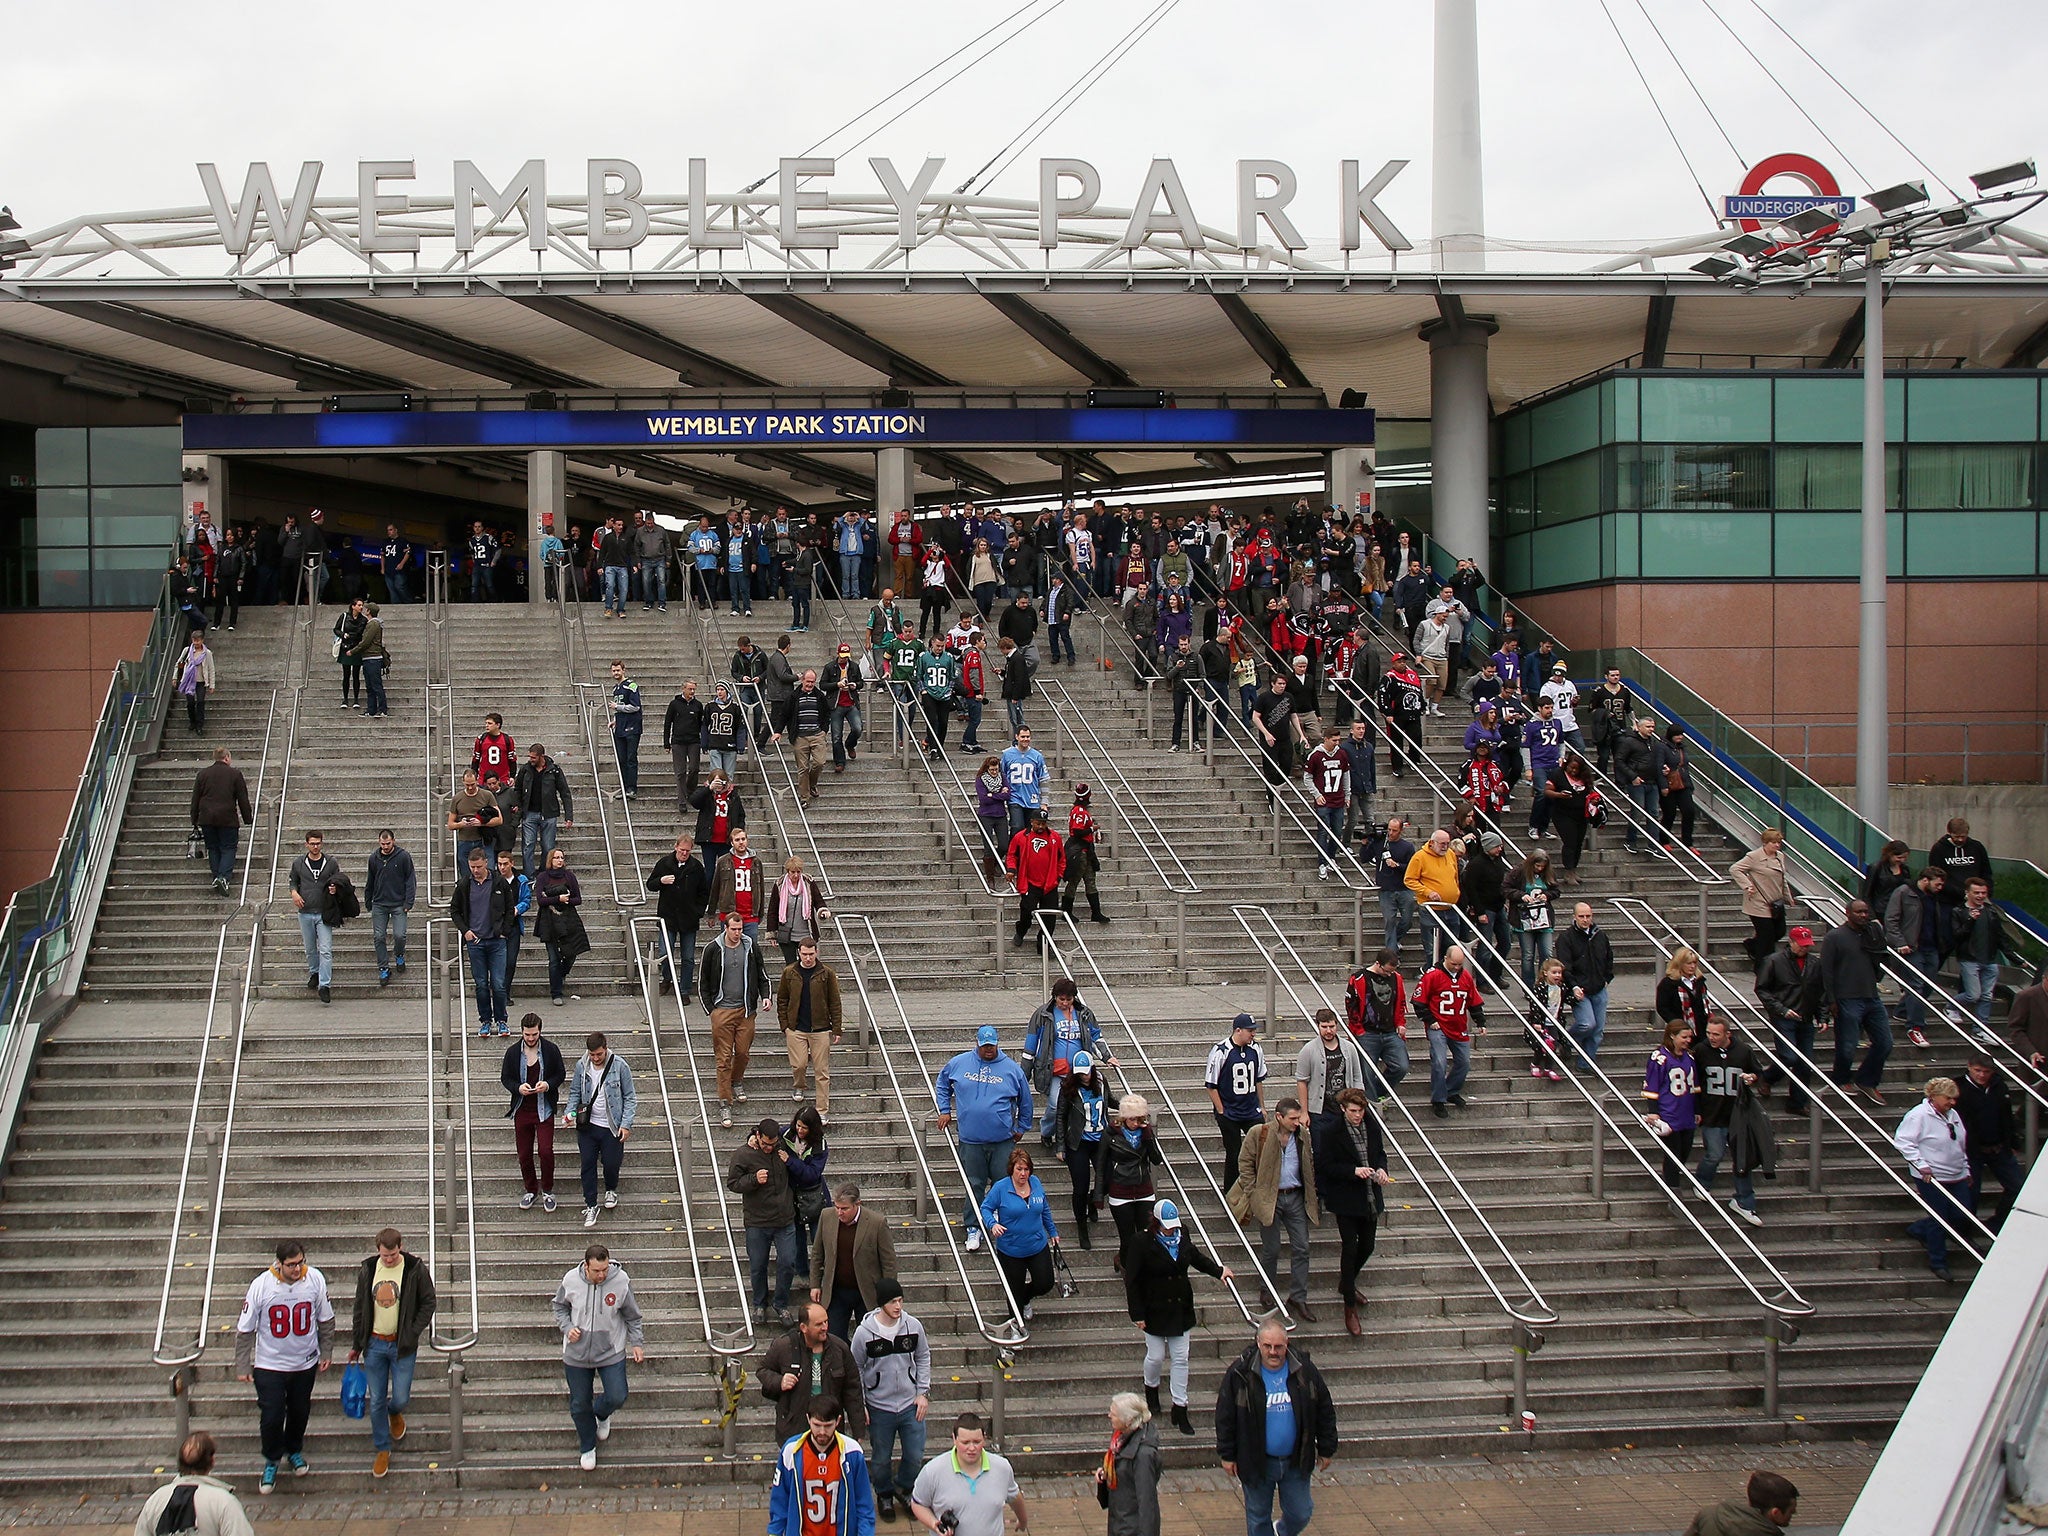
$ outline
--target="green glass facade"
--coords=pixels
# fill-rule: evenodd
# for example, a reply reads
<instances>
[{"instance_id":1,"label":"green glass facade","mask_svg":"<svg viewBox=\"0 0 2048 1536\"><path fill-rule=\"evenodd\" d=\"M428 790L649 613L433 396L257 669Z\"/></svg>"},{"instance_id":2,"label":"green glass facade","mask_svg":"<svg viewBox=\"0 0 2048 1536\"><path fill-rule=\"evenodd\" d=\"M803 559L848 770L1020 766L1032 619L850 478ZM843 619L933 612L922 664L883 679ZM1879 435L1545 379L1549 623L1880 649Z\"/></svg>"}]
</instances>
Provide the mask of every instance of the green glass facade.
<instances>
[{"instance_id":1,"label":"green glass facade","mask_svg":"<svg viewBox=\"0 0 2048 1536\"><path fill-rule=\"evenodd\" d=\"M182 510L182 435L180 427L97 427L33 428L0 424L0 468L4 468L6 491L0 498L0 608L119 608L151 606L156 600L168 552L176 539Z\"/></svg>"},{"instance_id":2,"label":"green glass facade","mask_svg":"<svg viewBox=\"0 0 2048 1536\"><path fill-rule=\"evenodd\" d=\"M1653 372L1618 372L1505 414L1497 425L1495 519L1502 583L1510 595L1618 580L1842 579L1858 574L1860 537L1862 385L1858 374ZM1887 469L1891 573L1906 578L2048 576L2048 503L2043 486L2048 410L2040 372L1912 373L1887 380Z\"/></svg>"}]
</instances>

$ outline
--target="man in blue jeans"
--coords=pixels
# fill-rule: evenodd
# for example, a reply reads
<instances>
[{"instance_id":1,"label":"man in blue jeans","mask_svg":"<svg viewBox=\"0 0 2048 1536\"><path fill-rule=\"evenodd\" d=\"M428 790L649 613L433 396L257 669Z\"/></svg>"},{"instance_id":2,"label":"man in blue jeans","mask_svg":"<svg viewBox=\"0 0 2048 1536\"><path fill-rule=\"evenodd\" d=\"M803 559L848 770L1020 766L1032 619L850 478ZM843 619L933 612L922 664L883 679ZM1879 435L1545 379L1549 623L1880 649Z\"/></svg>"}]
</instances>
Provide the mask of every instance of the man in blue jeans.
<instances>
[{"instance_id":1,"label":"man in blue jeans","mask_svg":"<svg viewBox=\"0 0 2048 1536\"><path fill-rule=\"evenodd\" d=\"M1957 1084L1950 1078L1934 1077L1924 1085L1924 1101L1906 1113L1893 1140L1916 1180L1916 1193L1928 1212L1907 1229L1926 1246L1930 1270L1945 1283L1951 1279L1947 1264L1947 1243L1950 1230L1961 1233L1972 1196L1966 1129L1955 1107L1959 1095Z\"/></svg>"},{"instance_id":2,"label":"man in blue jeans","mask_svg":"<svg viewBox=\"0 0 2048 1536\"><path fill-rule=\"evenodd\" d=\"M966 1211L967 1249L978 1250L982 1243L980 1203L988 1188L1003 1175L1015 1142L1030 1128L1033 1119L1031 1086L1021 1066L1001 1051L999 1031L992 1024L979 1027L975 1048L949 1060L938 1075L935 1091L941 1129L950 1129L958 1122L958 1150L970 1188Z\"/></svg>"},{"instance_id":3,"label":"man in blue jeans","mask_svg":"<svg viewBox=\"0 0 2048 1536\"><path fill-rule=\"evenodd\" d=\"M293 862L289 877L289 888L299 922L308 973L307 987L317 990L323 1005L331 999L333 932L323 918L326 896L341 872L338 862L324 854L324 834L316 830L305 833L303 854Z\"/></svg>"},{"instance_id":4,"label":"man in blue jeans","mask_svg":"<svg viewBox=\"0 0 2048 1536\"><path fill-rule=\"evenodd\" d=\"M516 897L508 884L494 875L482 848L472 848L468 857L468 878L450 897L450 918L461 931L476 990L480 1036L489 1035L494 1027L499 1034L509 1035L508 1004L505 976L506 946L504 937L511 925Z\"/></svg>"},{"instance_id":5,"label":"man in blue jeans","mask_svg":"<svg viewBox=\"0 0 2048 1536\"><path fill-rule=\"evenodd\" d=\"M1218 1459L1226 1473L1239 1481L1244 1495L1247 1536L1300 1536L1314 1516L1311 1472L1329 1468L1338 1439L1333 1401L1319 1371L1305 1355L1296 1355L1290 1347L1285 1324L1276 1317L1262 1324L1255 1342L1226 1370L1218 1396L1215 1414ZM1276 1494L1283 1514L1277 1526L1272 1517Z\"/></svg>"},{"instance_id":6,"label":"man in blue jeans","mask_svg":"<svg viewBox=\"0 0 2048 1536\"><path fill-rule=\"evenodd\" d=\"M610 1210L618 1205L617 1190L625 1145L632 1131L637 1112L637 1095L629 1065L609 1050L605 1034L593 1030L586 1038L586 1056L570 1075L565 1107L567 1118L577 1128L585 1228L595 1227L598 1219L600 1169L603 1183L603 1209Z\"/></svg>"},{"instance_id":7,"label":"man in blue jeans","mask_svg":"<svg viewBox=\"0 0 2048 1536\"><path fill-rule=\"evenodd\" d=\"M1615 974L1611 943L1594 921L1592 907L1586 902L1575 903L1572 925L1557 936L1554 955L1564 967L1564 987L1572 1008L1572 1019L1567 1031L1580 1059L1590 1065L1596 1061L1604 1037L1608 1006L1608 988Z\"/></svg>"},{"instance_id":8,"label":"man in blue jeans","mask_svg":"<svg viewBox=\"0 0 2048 1536\"><path fill-rule=\"evenodd\" d=\"M1848 904L1845 923L1829 932L1820 947L1819 962L1823 995L1834 1007L1836 1031L1832 1077L1838 1084L1852 1084L1875 1104L1887 1102L1879 1088L1885 1063L1893 1047L1889 1016L1878 992L1878 976L1886 954L1880 925L1873 923L1869 903L1859 899ZM1860 1068L1854 1064L1860 1036L1867 1032L1870 1045Z\"/></svg>"},{"instance_id":9,"label":"man in blue jeans","mask_svg":"<svg viewBox=\"0 0 2048 1536\"><path fill-rule=\"evenodd\" d=\"M593 1242L587 1247L584 1262L565 1274L552 1301L552 1315L564 1342L564 1369L569 1391L569 1412L578 1434L581 1468L588 1472L596 1467L596 1445L612 1434L610 1419L628 1398L627 1360L637 1365L644 1361L644 1321L625 1270L611 1261L605 1244ZM603 1385L601 1416L593 1405L598 1381Z\"/></svg>"},{"instance_id":10,"label":"man in blue jeans","mask_svg":"<svg viewBox=\"0 0 2048 1536\"><path fill-rule=\"evenodd\" d=\"M743 1227L750 1266L751 1294L756 1323L765 1323L771 1318L785 1324L791 1321L788 1308L791 1281L795 1272L797 1251L796 1209L786 1167L789 1152L781 1144L781 1124L766 1116L752 1130L745 1145L734 1154L728 1166L726 1188L741 1198ZM776 1265L773 1293L769 1291L768 1268L771 1251Z\"/></svg>"},{"instance_id":11,"label":"man in blue jeans","mask_svg":"<svg viewBox=\"0 0 2048 1536\"><path fill-rule=\"evenodd\" d=\"M387 1476L392 1448L406 1433L404 1411L409 1404L419 1341L430 1325L437 1304L432 1276L423 1260L403 1250L402 1234L389 1226L376 1234L376 1252L359 1264L353 1315L350 1361L363 1361L369 1381L368 1413L374 1452L372 1476L379 1479Z\"/></svg>"}]
</instances>

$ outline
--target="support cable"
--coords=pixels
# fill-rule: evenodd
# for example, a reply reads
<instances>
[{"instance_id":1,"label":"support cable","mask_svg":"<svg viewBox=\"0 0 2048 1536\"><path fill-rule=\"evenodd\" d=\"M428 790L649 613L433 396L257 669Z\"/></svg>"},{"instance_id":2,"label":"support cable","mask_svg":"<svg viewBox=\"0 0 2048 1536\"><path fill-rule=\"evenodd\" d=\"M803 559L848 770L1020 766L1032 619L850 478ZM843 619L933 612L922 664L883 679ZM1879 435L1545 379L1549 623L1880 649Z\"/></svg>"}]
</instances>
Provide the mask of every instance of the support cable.
<instances>
[{"instance_id":1,"label":"support cable","mask_svg":"<svg viewBox=\"0 0 2048 1536\"><path fill-rule=\"evenodd\" d=\"M1701 4L1822 139L1857 179L1867 185L1875 185L1853 162L1846 151L1824 129L1795 94L1787 87L1714 6L1713 0L1701 0Z\"/></svg>"},{"instance_id":2,"label":"support cable","mask_svg":"<svg viewBox=\"0 0 2048 1536\"><path fill-rule=\"evenodd\" d=\"M1751 162L1737 147L1727 129L1706 99L1703 92L1648 9L1645 0L1634 0L1636 7L1655 35L1690 90L1735 158L1739 168L1746 169Z\"/></svg>"},{"instance_id":3,"label":"support cable","mask_svg":"<svg viewBox=\"0 0 2048 1536\"><path fill-rule=\"evenodd\" d=\"M1748 0L1764 20L1817 69L1902 151L1933 179L1942 185L1952 199L1963 201L1961 194L1944 180L1933 166L1909 146L1853 91L1794 36L1757 0Z\"/></svg>"},{"instance_id":4,"label":"support cable","mask_svg":"<svg viewBox=\"0 0 2048 1536\"><path fill-rule=\"evenodd\" d=\"M1652 105L1686 168L1714 223L1718 226L1723 222L1721 213L1706 190L1685 148L1613 14L1608 0L1598 0L1616 37L1650 100Z\"/></svg>"},{"instance_id":5,"label":"support cable","mask_svg":"<svg viewBox=\"0 0 2048 1536\"><path fill-rule=\"evenodd\" d=\"M956 195L965 194L984 180L1000 176L1020 155L1048 131L1070 109L1179 4L1181 0L1159 0L1155 6L1032 119L984 165L956 189Z\"/></svg>"}]
</instances>

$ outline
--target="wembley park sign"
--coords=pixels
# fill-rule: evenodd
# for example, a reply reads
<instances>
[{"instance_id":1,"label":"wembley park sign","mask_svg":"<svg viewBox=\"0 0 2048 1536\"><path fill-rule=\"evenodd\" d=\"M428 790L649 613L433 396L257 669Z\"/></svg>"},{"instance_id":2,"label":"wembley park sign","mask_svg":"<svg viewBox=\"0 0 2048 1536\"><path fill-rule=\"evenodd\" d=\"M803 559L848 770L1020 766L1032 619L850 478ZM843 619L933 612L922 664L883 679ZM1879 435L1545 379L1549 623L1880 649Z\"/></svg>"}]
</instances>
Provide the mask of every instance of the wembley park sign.
<instances>
[{"instance_id":1,"label":"wembley park sign","mask_svg":"<svg viewBox=\"0 0 2048 1536\"><path fill-rule=\"evenodd\" d=\"M236 197L218 164L199 163L197 171L220 247L239 261L289 258L311 245L338 245L374 264L439 248L461 264L507 250L554 251L588 263L604 252L635 252L654 243L660 265L697 264L709 253L732 251L824 265L841 246L859 247L879 265L937 241L1054 253L1071 244L1112 260L1120 253L1256 254L1285 261L1310 247L1294 215L1300 186L1294 169L1277 159L1235 161L1235 198L1229 222L1216 225L1201 218L1172 159L1151 160L1128 205L1105 204L1103 175L1085 159L1040 159L1037 202L937 190L947 161L932 156L908 174L885 156L869 158L873 190L834 188L835 158L780 158L775 174L738 193L714 193L706 159L690 159L684 193L649 193L640 166L626 159L590 159L573 190L550 187L546 162L537 158L494 178L470 160L455 160L446 192L420 188L412 160L358 161L344 196L331 187L324 162L302 162L286 195L267 161L247 165ZM1409 162L1390 159L1369 175L1359 160L1344 160L1329 190L1338 250L1349 254L1371 240L1390 253L1414 247L1377 201Z\"/></svg>"}]
</instances>

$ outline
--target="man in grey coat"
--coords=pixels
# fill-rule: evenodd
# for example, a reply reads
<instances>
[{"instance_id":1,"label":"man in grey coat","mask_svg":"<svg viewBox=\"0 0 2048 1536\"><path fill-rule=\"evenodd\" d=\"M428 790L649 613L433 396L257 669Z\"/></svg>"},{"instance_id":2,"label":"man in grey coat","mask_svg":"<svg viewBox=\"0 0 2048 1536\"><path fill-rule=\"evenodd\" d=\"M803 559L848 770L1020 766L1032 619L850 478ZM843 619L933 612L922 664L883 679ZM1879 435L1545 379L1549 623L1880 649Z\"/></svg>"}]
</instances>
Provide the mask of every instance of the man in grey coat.
<instances>
[{"instance_id":1,"label":"man in grey coat","mask_svg":"<svg viewBox=\"0 0 2048 1536\"><path fill-rule=\"evenodd\" d=\"M628 1398L627 1359L636 1365L644 1362L644 1323L626 1271L611 1261L605 1244L593 1242L587 1248L583 1262L565 1274L552 1300L553 1319L564 1340L563 1358L570 1399L570 1413L578 1434L581 1468L586 1471L595 1469L597 1443L611 1437L611 1419ZM602 1382L602 1407L593 1406L598 1382Z\"/></svg>"},{"instance_id":2,"label":"man in grey coat","mask_svg":"<svg viewBox=\"0 0 2048 1536\"><path fill-rule=\"evenodd\" d=\"M188 1436L180 1447L177 1478L155 1490L142 1507L134 1527L134 1536L153 1536L172 1499L190 1499L192 1523L188 1528L197 1536L254 1536L253 1528L230 1485L211 1475L217 1451L212 1435L198 1431Z\"/></svg>"}]
</instances>

